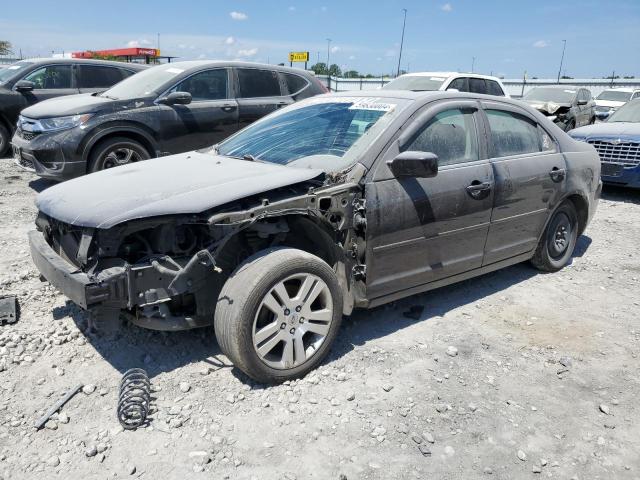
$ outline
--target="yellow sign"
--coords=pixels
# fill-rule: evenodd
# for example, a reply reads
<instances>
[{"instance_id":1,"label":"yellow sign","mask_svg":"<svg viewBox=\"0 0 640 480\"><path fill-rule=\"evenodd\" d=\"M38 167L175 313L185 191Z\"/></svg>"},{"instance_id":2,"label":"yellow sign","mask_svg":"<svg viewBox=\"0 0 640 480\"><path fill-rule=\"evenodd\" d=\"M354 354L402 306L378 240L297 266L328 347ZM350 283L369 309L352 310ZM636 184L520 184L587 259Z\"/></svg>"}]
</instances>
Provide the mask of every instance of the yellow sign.
<instances>
[{"instance_id":1,"label":"yellow sign","mask_svg":"<svg viewBox=\"0 0 640 480\"><path fill-rule=\"evenodd\" d=\"M289 55L289 61L292 62L308 62L309 60L309 53L308 51L306 52L290 52Z\"/></svg>"}]
</instances>

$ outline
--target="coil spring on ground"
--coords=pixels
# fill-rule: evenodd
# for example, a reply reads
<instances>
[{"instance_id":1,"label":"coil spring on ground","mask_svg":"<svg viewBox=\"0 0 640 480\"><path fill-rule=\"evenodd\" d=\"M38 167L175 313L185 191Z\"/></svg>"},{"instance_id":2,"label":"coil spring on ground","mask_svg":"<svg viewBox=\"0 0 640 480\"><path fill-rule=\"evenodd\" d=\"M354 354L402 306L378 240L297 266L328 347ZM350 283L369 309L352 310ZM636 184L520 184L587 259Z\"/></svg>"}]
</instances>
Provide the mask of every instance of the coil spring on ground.
<instances>
[{"instance_id":1,"label":"coil spring on ground","mask_svg":"<svg viewBox=\"0 0 640 480\"><path fill-rule=\"evenodd\" d=\"M128 430L132 430L143 425L145 422L149 413L150 403L150 395L151 383L145 370L138 368L134 368L129 370L124 374L120 385L117 412L118 419L123 428Z\"/></svg>"}]
</instances>

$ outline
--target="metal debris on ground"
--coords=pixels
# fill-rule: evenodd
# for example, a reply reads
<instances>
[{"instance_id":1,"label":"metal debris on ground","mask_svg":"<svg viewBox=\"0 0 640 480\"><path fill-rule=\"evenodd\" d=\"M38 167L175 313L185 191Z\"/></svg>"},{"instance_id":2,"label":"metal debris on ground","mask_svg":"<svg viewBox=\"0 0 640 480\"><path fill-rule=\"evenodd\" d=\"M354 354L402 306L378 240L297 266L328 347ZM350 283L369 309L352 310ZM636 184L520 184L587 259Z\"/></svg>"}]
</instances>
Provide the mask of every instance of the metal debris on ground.
<instances>
[{"instance_id":1,"label":"metal debris on ground","mask_svg":"<svg viewBox=\"0 0 640 480\"><path fill-rule=\"evenodd\" d=\"M424 306L420 305L414 305L410 307L408 311L403 312L403 317L415 320L419 320L421 317L422 313L424 310Z\"/></svg>"},{"instance_id":2,"label":"metal debris on ground","mask_svg":"<svg viewBox=\"0 0 640 480\"><path fill-rule=\"evenodd\" d=\"M74 388L70 390L51 407L35 424L34 427L38 430L42 428L52 416L62 408L77 392L81 390L83 386L82 384L77 384Z\"/></svg>"},{"instance_id":3,"label":"metal debris on ground","mask_svg":"<svg viewBox=\"0 0 640 480\"><path fill-rule=\"evenodd\" d=\"M13 296L0 296L0 325L8 324L12 324L17 322L19 318L19 307L17 297Z\"/></svg>"},{"instance_id":4,"label":"metal debris on ground","mask_svg":"<svg viewBox=\"0 0 640 480\"><path fill-rule=\"evenodd\" d=\"M133 430L143 425L146 421L150 407L150 396L151 384L148 376L145 370L138 368L134 368L129 370L124 374L120 385L117 412L118 419L123 428L129 430Z\"/></svg>"}]
</instances>

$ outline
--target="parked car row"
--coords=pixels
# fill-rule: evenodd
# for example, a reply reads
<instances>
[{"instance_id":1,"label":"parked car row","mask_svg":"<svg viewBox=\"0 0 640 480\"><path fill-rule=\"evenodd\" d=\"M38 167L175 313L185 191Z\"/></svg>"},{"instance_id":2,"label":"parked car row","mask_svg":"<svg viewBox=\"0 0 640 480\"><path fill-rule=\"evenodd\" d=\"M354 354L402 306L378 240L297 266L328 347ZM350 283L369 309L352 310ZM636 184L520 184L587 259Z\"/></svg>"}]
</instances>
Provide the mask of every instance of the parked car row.
<instances>
[{"instance_id":1,"label":"parked car row","mask_svg":"<svg viewBox=\"0 0 640 480\"><path fill-rule=\"evenodd\" d=\"M602 91L596 98L596 117L601 120L603 120L607 118L619 108L631 100L640 98L640 89L628 88L616 88Z\"/></svg>"}]
</instances>

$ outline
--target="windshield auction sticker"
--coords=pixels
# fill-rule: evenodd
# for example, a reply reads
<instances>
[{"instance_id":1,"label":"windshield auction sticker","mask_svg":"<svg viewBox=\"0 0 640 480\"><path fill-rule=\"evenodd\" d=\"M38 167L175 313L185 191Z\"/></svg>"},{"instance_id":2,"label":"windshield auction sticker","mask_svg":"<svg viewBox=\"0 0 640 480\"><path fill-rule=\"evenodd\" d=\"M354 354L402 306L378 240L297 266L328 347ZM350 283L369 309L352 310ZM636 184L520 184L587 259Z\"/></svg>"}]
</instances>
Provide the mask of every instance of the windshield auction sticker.
<instances>
[{"instance_id":1,"label":"windshield auction sticker","mask_svg":"<svg viewBox=\"0 0 640 480\"><path fill-rule=\"evenodd\" d=\"M359 98L353 105L349 107L349 110L368 110L388 112L392 111L396 105L391 103L383 103L380 98Z\"/></svg>"}]
</instances>

